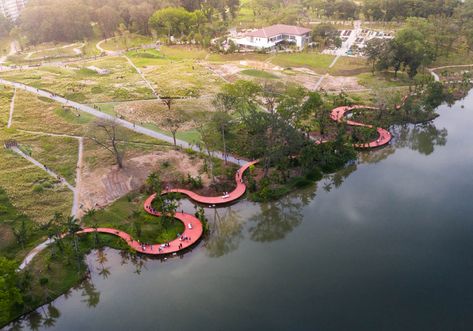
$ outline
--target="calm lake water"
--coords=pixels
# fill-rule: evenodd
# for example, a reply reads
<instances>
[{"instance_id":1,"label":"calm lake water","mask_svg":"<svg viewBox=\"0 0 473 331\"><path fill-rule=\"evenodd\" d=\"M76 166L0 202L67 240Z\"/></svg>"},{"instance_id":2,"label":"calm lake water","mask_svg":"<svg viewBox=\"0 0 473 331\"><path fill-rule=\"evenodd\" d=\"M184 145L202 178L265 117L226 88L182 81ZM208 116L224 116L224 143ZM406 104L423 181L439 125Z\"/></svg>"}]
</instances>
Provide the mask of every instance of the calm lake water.
<instances>
[{"instance_id":1,"label":"calm lake water","mask_svg":"<svg viewBox=\"0 0 473 331\"><path fill-rule=\"evenodd\" d=\"M392 128L396 138L391 146L380 150L361 154L358 163L314 187L274 203L261 205L243 201L229 208L208 211L213 231L210 240L202 243L184 257L166 260L133 260L117 251L110 249L90 255L91 279L76 289L23 320L23 329L58 330L228 330L473 330L473 93L452 107L442 106L438 111L441 116L430 125ZM193 211L192 205L185 203L187 210Z\"/></svg>"}]
</instances>

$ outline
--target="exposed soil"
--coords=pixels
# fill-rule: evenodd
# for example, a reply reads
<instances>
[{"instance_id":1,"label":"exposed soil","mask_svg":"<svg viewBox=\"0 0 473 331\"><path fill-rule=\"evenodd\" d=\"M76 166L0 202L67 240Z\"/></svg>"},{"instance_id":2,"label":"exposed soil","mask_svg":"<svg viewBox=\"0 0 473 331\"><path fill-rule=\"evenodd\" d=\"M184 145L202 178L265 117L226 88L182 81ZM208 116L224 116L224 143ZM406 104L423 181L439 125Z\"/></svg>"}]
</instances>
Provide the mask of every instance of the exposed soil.
<instances>
[{"instance_id":1,"label":"exposed soil","mask_svg":"<svg viewBox=\"0 0 473 331\"><path fill-rule=\"evenodd\" d=\"M115 110L118 115L132 122L141 124L146 123L151 123L163 126L168 111L165 105L160 100L146 100L142 101L134 101L121 103L116 106ZM184 131L192 129L195 127L195 123L191 119L181 125L179 130ZM182 108L174 105L174 108Z\"/></svg>"},{"instance_id":2,"label":"exposed soil","mask_svg":"<svg viewBox=\"0 0 473 331\"><path fill-rule=\"evenodd\" d=\"M241 61L239 62L221 64L211 63L204 63L203 65L227 81L233 82L238 79L252 79L248 76L238 74L243 70L250 68L251 69L263 70L276 76L285 82L294 82L299 84L312 91L316 89L320 74L308 68L293 68L292 73L288 73L283 70L284 69L269 62L255 61ZM321 88L327 91L356 90L363 90L366 88L359 84L356 77L342 76L332 76L330 75L325 78L320 87Z\"/></svg>"},{"instance_id":3,"label":"exposed soil","mask_svg":"<svg viewBox=\"0 0 473 331\"><path fill-rule=\"evenodd\" d=\"M325 90L328 91L352 90L363 90L367 88L359 84L356 77L334 76L329 76L325 78L320 87Z\"/></svg>"},{"instance_id":4,"label":"exposed soil","mask_svg":"<svg viewBox=\"0 0 473 331\"><path fill-rule=\"evenodd\" d=\"M189 174L194 177L201 175L204 186L209 184L210 180L205 174L201 174L201 170L203 166L203 161L197 158L193 158L179 151L172 150L164 152L158 152L132 158L125 161L125 167L120 170L117 166L95 169L91 171L84 169L82 176L79 198L80 204L78 215L79 218L89 209L95 208L96 209L105 207L130 192L141 188L145 182L150 173L154 171L159 171L160 177L163 182L174 180L179 177L185 177ZM162 165L166 162L167 166Z\"/></svg>"}]
</instances>

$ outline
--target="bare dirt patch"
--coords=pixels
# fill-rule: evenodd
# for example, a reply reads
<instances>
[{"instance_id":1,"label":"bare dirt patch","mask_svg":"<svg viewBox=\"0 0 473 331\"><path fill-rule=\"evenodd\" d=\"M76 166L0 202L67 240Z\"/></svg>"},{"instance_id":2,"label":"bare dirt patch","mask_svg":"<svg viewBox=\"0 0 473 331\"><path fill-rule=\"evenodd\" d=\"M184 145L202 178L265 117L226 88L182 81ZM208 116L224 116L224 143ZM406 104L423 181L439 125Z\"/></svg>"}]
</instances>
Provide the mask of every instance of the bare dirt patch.
<instances>
[{"instance_id":1,"label":"bare dirt patch","mask_svg":"<svg viewBox=\"0 0 473 331\"><path fill-rule=\"evenodd\" d=\"M15 243L15 237L11 227L9 225L5 224L0 224L0 249L7 247L13 243Z\"/></svg>"},{"instance_id":2,"label":"bare dirt patch","mask_svg":"<svg viewBox=\"0 0 473 331\"><path fill-rule=\"evenodd\" d=\"M194 177L201 176L204 185L208 185L210 181L206 175L201 173L203 166L203 161L199 159L175 150L157 152L131 158L125 161L125 166L122 170L115 166L96 169L92 171L85 169L82 178L79 194L80 207L79 217L83 215L88 209L96 209L105 207L130 192L141 188L145 182L147 177L154 171L158 171L160 175L161 180L165 182L174 180L180 177L187 177L188 174Z\"/></svg>"},{"instance_id":3,"label":"bare dirt patch","mask_svg":"<svg viewBox=\"0 0 473 331\"><path fill-rule=\"evenodd\" d=\"M362 90L367 88L358 83L357 77L334 76L329 76L325 78L320 87L325 90L328 91L354 90Z\"/></svg>"},{"instance_id":4,"label":"bare dirt patch","mask_svg":"<svg viewBox=\"0 0 473 331\"><path fill-rule=\"evenodd\" d=\"M116 114L123 118L134 123L143 124L155 124L161 127L165 127L164 122L167 117L168 110L162 101L156 100L147 100L143 101L136 101L120 103L115 108ZM172 111L179 111L189 113L193 111L200 111L209 109L213 109L209 106L203 104L209 102L202 99L202 103L196 99L188 100L177 100L173 102ZM189 115L189 120L181 125L180 130L183 131L189 130L195 128L195 124L193 120L191 120ZM195 109L188 107L191 102L196 107Z\"/></svg>"}]
</instances>

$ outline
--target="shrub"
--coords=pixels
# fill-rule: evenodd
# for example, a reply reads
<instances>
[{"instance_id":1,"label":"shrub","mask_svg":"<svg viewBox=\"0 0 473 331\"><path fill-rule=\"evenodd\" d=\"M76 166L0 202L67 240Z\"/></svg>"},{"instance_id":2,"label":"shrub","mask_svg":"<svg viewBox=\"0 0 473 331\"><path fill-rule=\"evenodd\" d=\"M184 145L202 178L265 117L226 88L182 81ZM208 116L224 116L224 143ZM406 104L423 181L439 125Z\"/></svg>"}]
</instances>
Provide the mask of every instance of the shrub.
<instances>
[{"instance_id":1,"label":"shrub","mask_svg":"<svg viewBox=\"0 0 473 331\"><path fill-rule=\"evenodd\" d=\"M103 93L104 91L102 87L100 86L94 86L93 88L92 86L91 93L96 94Z\"/></svg>"}]
</instances>

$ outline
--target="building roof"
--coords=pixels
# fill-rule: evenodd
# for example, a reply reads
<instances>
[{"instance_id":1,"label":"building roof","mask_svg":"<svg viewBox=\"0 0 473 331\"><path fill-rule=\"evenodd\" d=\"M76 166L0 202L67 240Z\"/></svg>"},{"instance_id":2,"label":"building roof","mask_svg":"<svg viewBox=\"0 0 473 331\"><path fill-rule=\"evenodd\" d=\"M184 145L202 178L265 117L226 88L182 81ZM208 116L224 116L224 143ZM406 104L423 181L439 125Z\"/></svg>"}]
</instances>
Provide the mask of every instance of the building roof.
<instances>
[{"instance_id":1,"label":"building roof","mask_svg":"<svg viewBox=\"0 0 473 331\"><path fill-rule=\"evenodd\" d=\"M296 36L304 35L312 30L302 27L295 26L280 24L267 27L248 33L247 36L253 37L268 38L283 34L292 35L298 35Z\"/></svg>"}]
</instances>

